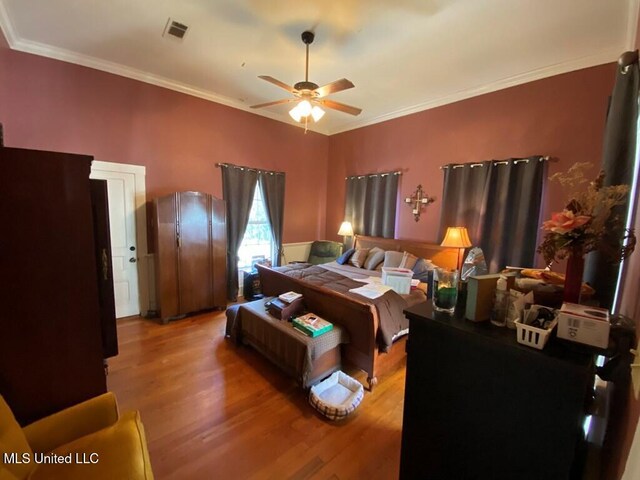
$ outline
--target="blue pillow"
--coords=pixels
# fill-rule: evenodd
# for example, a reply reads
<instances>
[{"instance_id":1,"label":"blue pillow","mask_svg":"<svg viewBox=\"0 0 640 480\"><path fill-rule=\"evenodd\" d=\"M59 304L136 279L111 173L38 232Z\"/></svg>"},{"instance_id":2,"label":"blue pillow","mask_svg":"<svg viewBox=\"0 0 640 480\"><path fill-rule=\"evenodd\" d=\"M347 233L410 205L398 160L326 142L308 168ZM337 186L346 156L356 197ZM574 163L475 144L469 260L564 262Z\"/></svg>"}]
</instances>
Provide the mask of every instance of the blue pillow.
<instances>
[{"instance_id":1,"label":"blue pillow","mask_svg":"<svg viewBox=\"0 0 640 480\"><path fill-rule=\"evenodd\" d=\"M336 261L338 264L343 265L347 263L355 251L355 248L351 248L342 254Z\"/></svg>"},{"instance_id":2,"label":"blue pillow","mask_svg":"<svg viewBox=\"0 0 640 480\"><path fill-rule=\"evenodd\" d=\"M414 279L418 277L415 275L419 275L424 273L433 268L432 264L426 262L424 258L419 258L416 262L412 269L414 273Z\"/></svg>"}]
</instances>

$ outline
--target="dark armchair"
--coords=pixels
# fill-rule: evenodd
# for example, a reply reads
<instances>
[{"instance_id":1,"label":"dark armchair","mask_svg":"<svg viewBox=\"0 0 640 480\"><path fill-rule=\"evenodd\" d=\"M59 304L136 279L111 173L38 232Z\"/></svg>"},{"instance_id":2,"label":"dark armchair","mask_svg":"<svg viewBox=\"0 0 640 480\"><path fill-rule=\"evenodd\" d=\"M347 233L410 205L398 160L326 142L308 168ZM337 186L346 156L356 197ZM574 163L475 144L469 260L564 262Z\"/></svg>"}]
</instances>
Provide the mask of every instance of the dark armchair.
<instances>
[{"instance_id":1,"label":"dark armchair","mask_svg":"<svg viewBox=\"0 0 640 480\"><path fill-rule=\"evenodd\" d=\"M308 262L315 265L319 264L328 263L334 261L342 254L343 244L335 241L319 240L312 243L309 255Z\"/></svg>"}]
</instances>

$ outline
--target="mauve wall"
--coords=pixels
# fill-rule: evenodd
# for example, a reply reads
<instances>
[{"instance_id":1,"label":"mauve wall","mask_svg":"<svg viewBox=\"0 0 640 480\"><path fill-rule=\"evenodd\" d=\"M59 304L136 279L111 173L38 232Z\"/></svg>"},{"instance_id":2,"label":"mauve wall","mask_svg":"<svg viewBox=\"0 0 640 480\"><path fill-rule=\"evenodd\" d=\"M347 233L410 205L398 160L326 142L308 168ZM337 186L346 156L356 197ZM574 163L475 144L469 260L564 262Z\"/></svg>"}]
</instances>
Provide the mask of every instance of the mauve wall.
<instances>
[{"instance_id":1,"label":"mauve wall","mask_svg":"<svg viewBox=\"0 0 640 480\"><path fill-rule=\"evenodd\" d=\"M609 64L553 77L488 94L330 137L326 235L334 238L343 215L345 175L373 173L399 169L403 171L400 184L400 198L408 196L420 183L431 196L436 196L436 202L425 209L419 222L415 222L408 206L399 204L396 237L438 242L437 234L442 197L443 173L439 168L443 164L529 156L536 154L555 156L559 161L550 165L549 173L567 169L576 161L600 163L603 131L608 99L614 82L614 64ZM551 184L544 200L544 217L563 207L565 197L557 185ZM595 165L591 172L595 176L598 170Z\"/></svg>"},{"instance_id":2,"label":"mauve wall","mask_svg":"<svg viewBox=\"0 0 640 480\"><path fill-rule=\"evenodd\" d=\"M11 51L0 33L0 120L4 125L6 146L90 154L98 160L146 166L147 199L178 190L206 191L222 198L221 175L214 163L225 162L286 172L284 242L305 241L320 237L324 234L328 137L310 132L305 135L302 129L242 111L165 89L95 70L37 56Z\"/></svg>"}]
</instances>

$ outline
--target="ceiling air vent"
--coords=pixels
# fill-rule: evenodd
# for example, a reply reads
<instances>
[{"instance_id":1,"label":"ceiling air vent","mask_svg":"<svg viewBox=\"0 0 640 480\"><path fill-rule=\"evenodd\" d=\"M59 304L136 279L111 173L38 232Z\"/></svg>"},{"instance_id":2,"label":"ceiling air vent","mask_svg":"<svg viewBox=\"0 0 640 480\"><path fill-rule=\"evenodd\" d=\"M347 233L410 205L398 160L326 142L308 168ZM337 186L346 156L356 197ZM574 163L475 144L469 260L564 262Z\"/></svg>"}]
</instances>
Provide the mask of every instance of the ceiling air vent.
<instances>
[{"instance_id":1,"label":"ceiling air vent","mask_svg":"<svg viewBox=\"0 0 640 480\"><path fill-rule=\"evenodd\" d=\"M163 36L179 40L183 40L186 34L189 27L182 23L173 20L169 17L164 31Z\"/></svg>"}]
</instances>

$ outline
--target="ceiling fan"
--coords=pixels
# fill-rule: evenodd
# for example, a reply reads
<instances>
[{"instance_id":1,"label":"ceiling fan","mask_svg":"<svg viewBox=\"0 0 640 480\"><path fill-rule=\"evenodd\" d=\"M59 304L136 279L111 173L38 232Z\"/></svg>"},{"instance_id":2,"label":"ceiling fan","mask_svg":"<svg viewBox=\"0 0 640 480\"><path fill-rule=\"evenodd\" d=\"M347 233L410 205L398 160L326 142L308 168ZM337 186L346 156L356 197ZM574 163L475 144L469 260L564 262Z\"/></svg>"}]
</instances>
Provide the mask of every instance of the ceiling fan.
<instances>
[{"instance_id":1,"label":"ceiling fan","mask_svg":"<svg viewBox=\"0 0 640 480\"><path fill-rule=\"evenodd\" d=\"M292 87L270 76L262 75L258 77L294 94L293 98L279 100L251 106L251 108L262 108L275 105L293 102L299 102L289 113L294 120L298 122L304 121L306 123L310 117L317 122L325 113L319 105L353 115L361 114L362 109L326 99L326 96L354 87L352 82L344 78L335 81L320 87L316 84L308 80L309 56L309 45L314 42L315 34L310 31L304 31L301 36L303 42L306 46L306 57L305 80L297 83Z\"/></svg>"}]
</instances>

